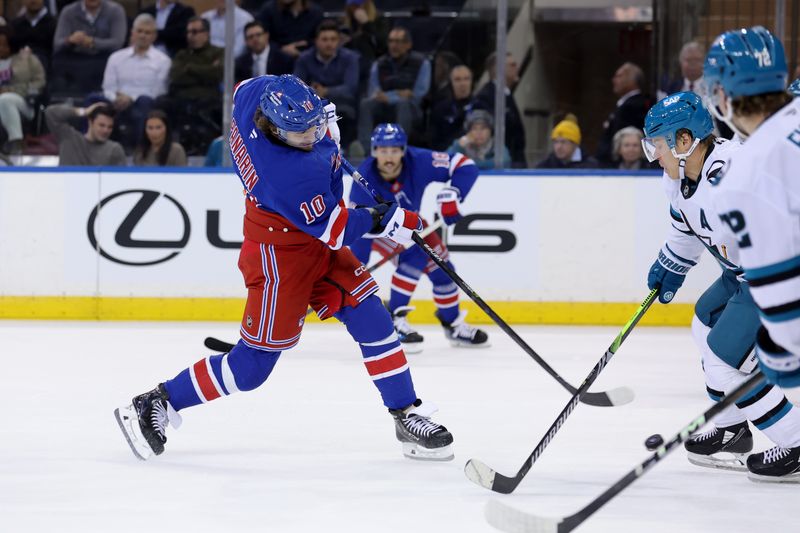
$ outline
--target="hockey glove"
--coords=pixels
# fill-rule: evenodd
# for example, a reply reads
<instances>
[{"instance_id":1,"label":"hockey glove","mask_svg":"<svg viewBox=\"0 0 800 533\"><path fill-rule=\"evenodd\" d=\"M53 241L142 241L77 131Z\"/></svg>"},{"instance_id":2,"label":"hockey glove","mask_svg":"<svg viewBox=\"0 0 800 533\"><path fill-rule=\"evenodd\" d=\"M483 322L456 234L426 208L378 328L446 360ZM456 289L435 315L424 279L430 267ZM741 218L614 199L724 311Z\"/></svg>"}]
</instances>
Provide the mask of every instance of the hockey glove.
<instances>
[{"instance_id":1,"label":"hockey glove","mask_svg":"<svg viewBox=\"0 0 800 533\"><path fill-rule=\"evenodd\" d=\"M686 274L694 263L679 257L672 253L666 243L663 248L659 251L658 257L650 269L647 280L648 288L651 289L659 288L659 302L666 304L672 301L677 291L683 284Z\"/></svg>"},{"instance_id":2,"label":"hockey glove","mask_svg":"<svg viewBox=\"0 0 800 533\"><path fill-rule=\"evenodd\" d=\"M328 129L327 134L332 139L340 149L340 141L341 137L339 128L337 122L338 118L336 115L336 107L334 103L329 103L323 108L327 118L327 125Z\"/></svg>"},{"instance_id":3,"label":"hockey glove","mask_svg":"<svg viewBox=\"0 0 800 533\"><path fill-rule=\"evenodd\" d=\"M772 340L763 324L757 333L756 350L758 356L760 369L769 383L775 384L783 388L800 387L800 354L791 354Z\"/></svg>"},{"instance_id":4,"label":"hockey glove","mask_svg":"<svg viewBox=\"0 0 800 533\"><path fill-rule=\"evenodd\" d=\"M369 208L372 213L374 223L372 229L364 236L370 238L388 238L405 247L410 247L413 243L412 235L414 231L420 231L422 228L422 221L417 213L400 208L397 203L382 203Z\"/></svg>"},{"instance_id":5,"label":"hockey glove","mask_svg":"<svg viewBox=\"0 0 800 533\"><path fill-rule=\"evenodd\" d=\"M457 188L450 186L443 188L437 195L437 202L439 205L441 215L446 225L451 225L457 222L464 217L459 213L460 197L460 192Z\"/></svg>"}]
</instances>

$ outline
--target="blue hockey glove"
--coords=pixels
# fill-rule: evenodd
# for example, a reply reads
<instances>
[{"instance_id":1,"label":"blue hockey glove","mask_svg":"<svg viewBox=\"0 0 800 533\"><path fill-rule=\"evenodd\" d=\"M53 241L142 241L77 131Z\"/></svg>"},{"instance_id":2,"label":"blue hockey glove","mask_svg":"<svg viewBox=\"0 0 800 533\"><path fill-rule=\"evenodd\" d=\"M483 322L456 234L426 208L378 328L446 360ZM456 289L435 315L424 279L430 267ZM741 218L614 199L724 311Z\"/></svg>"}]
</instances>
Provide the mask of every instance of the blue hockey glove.
<instances>
[{"instance_id":1,"label":"blue hockey glove","mask_svg":"<svg viewBox=\"0 0 800 533\"><path fill-rule=\"evenodd\" d=\"M451 225L457 223L463 216L459 213L460 197L460 191L454 187L449 186L443 188L437 195L437 202L439 205L440 212L446 225Z\"/></svg>"},{"instance_id":2,"label":"blue hockey glove","mask_svg":"<svg viewBox=\"0 0 800 533\"><path fill-rule=\"evenodd\" d=\"M772 340L763 324L757 333L756 350L758 356L760 369L770 383L775 384L783 388L800 387L800 354L791 354Z\"/></svg>"},{"instance_id":3,"label":"blue hockey glove","mask_svg":"<svg viewBox=\"0 0 800 533\"><path fill-rule=\"evenodd\" d=\"M363 235L368 238L379 238L383 237L388 238L403 246L408 247L413 244L413 232L422 230L422 221L417 213L399 207L397 203L392 202L390 203L381 203L369 208L373 217L373 226L368 234Z\"/></svg>"},{"instance_id":4,"label":"blue hockey glove","mask_svg":"<svg viewBox=\"0 0 800 533\"><path fill-rule=\"evenodd\" d=\"M659 288L659 302L666 304L672 301L677 291L682 285L685 279L686 274L693 265L697 264L692 261L687 260L676 255L670 250L669 246L665 244L663 248L659 251L658 257L650 269L647 280L648 288L651 289Z\"/></svg>"}]
</instances>

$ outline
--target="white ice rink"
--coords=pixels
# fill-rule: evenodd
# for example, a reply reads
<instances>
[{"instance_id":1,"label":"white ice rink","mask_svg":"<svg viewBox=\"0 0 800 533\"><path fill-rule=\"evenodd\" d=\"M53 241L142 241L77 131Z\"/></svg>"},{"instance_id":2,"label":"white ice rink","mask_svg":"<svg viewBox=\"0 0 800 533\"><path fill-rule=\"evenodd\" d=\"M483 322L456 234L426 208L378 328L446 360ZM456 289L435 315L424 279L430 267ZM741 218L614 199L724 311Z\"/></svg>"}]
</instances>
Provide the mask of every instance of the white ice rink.
<instances>
[{"instance_id":1,"label":"white ice rink","mask_svg":"<svg viewBox=\"0 0 800 533\"><path fill-rule=\"evenodd\" d=\"M236 324L29 322L0 322L3 404L0 431L0 532L405 532L494 532L483 518L483 505L491 498L501 498L517 508L555 516L575 512L648 455L642 443L653 432L669 437L709 405L698 360L688 329L641 328L634 331L603 373L593 390L629 385L638 395L632 404L616 408L578 407L513 496L495 495L469 482L462 472L465 461L475 456L508 476L517 470L570 397L499 329L491 328L491 350L457 350L450 347L437 327L420 328L428 340L425 352L409 357L418 394L441 407L436 417L454 433L456 459L448 463L424 463L404 459L394 436L393 424L360 361L360 354L342 327L308 324L299 348L285 353L267 383L259 389L183 411L184 427L170 433L165 454L144 463L133 457L114 420L112 410L209 353L201 344L207 334L234 341ZM586 533L776 533L800 531L799 485L756 485L743 474L707 470L690 465L680 449L577 529ZM518 327L518 331L537 352L574 385L579 384L617 334L616 328ZM768 447L767 440L757 435L756 450Z\"/></svg>"}]
</instances>

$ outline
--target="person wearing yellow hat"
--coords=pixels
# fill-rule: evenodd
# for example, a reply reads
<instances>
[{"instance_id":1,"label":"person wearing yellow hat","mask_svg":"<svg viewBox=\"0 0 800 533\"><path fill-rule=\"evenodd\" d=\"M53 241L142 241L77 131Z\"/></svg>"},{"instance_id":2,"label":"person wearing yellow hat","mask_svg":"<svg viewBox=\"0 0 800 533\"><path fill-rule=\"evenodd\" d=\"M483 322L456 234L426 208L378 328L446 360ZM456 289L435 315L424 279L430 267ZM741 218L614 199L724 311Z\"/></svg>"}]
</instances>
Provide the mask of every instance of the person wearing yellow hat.
<instances>
[{"instance_id":1,"label":"person wearing yellow hat","mask_svg":"<svg viewBox=\"0 0 800 533\"><path fill-rule=\"evenodd\" d=\"M576 118L573 114L569 114L554 127L551 134L552 150L548 157L538 163L536 168L593 168L598 166L596 161L591 157L584 158L580 147L581 139L581 132Z\"/></svg>"}]
</instances>

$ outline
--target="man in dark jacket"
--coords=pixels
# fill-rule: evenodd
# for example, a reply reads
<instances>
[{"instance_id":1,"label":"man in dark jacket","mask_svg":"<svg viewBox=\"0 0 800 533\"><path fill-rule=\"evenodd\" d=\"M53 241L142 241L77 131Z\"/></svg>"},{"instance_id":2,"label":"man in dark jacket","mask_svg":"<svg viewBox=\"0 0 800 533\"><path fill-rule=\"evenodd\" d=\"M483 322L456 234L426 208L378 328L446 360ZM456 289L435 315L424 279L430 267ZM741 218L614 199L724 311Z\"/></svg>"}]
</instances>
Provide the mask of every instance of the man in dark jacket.
<instances>
[{"instance_id":1,"label":"man in dark jacket","mask_svg":"<svg viewBox=\"0 0 800 533\"><path fill-rule=\"evenodd\" d=\"M525 131L520 112L512 93L519 80L519 70L516 61L509 52L506 57L505 74L505 143L511 155L513 168L527 168L527 161L525 155ZM485 65L491 80L483 86L475 96L473 103L473 108L486 110L493 114L495 98L495 79L496 53L492 53L487 59Z\"/></svg>"},{"instance_id":2,"label":"man in dark jacket","mask_svg":"<svg viewBox=\"0 0 800 533\"><path fill-rule=\"evenodd\" d=\"M402 27L395 27L390 31L388 39L388 53L375 61L371 67L368 94L360 103L358 135L359 140L365 151L369 149L371 134L376 123L385 122L398 123L405 130L411 132L422 117L421 102L430 89L431 69L429 61L421 54L411 50L413 44L409 30Z\"/></svg>"},{"instance_id":3,"label":"man in dark jacket","mask_svg":"<svg viewBox=\"0 0 800 533\"><path fill-rule=\"evenodd\" d=\"M552 150L548 157L538 163L535 168L546 169L566 169L597 168L597 161L591 157L584 157L580 148L581 138L581 132L574 115L570 114L558 123L551 132Z\"/></svg>"},{"instance_id":4,"label":"man in dark jacket","mask_svg":"<svg viewBox=\"0 0 800 533\"><path fill-rule=\"evenodd\" d=\"M445 98L434 100L430 117L432 133L431 146L434 150L446 150L452 143L456 139L465 133L465 120L467 113L471 108L473 75L468 66L461 64L453 67L449 74L449 82Z\"/></svg>"},{"instance_id":5,"label":"man in dark jacket","mask_svg":"<svg viewBox=\"0 0 800 533\"><path fill-rule=\"evenodd\" d=\"M141 11L151 15L156 19L158 31L156 47L165 52L172 57L180 50L187 47L186 30L188 22L195 14L194 8L173 0L157 0L156 4Z\"/></svg>"},{"instance_id":6,"label":"man in dark jacket","mask_svg":"<svg viewBox=\"0 0 800 533\"><path fill-rule=\"evenodd\" d=\"M323 11L319 6L309 0L272 0L267 2L258 14L256 18L262 22L265 28L270 34L273 43L294 60L312 44L316 29L323 19Z\"/></svg>"},{"instance_id":7,"label":"man in dark jacket","mask_svg":"<svg viewBox=\"0 0 800 533\"><path fill-rule=\"evenodd\" d=\"M628 61L619 67L612 78L612 90L618 98L615 110L610 114L604 125L604 130L597 149L596 157L602 166L612 166L612 153L613 137L616 132L625 127L632 126L641 130L644 125L644 118L649 107L650 102L641 91L644 84L644 73L640 67Z\"/></svg>"},{"instance_id":8,"label":"man in dark jacket","mask_svg":"<svg viewBox=\"0 0 800 533\"><path fill-rule=\"evenodd\" d=\"M283 53L279 48L270 46L269 40L270 36L261 22L253 21L245 25L244 32L246 50L235 61L234 69L236 82L266 74L275 75L288 74L292 72L292 59Z\"/></svg>"},{"instance_id":9,"label":"man in dark jacket","mask_svg":"<svg viewBox=\"0 0 800 533\"><path fill-rule=\"evenodd\" d=\"M44 0L23 0L24 9L20 15L9 22L16 42L16 46L20 48L28 46L39 59L45 68L49 68L53 50L53 40L57 21L44 5Z\"/></svg>"}]
</instances>

